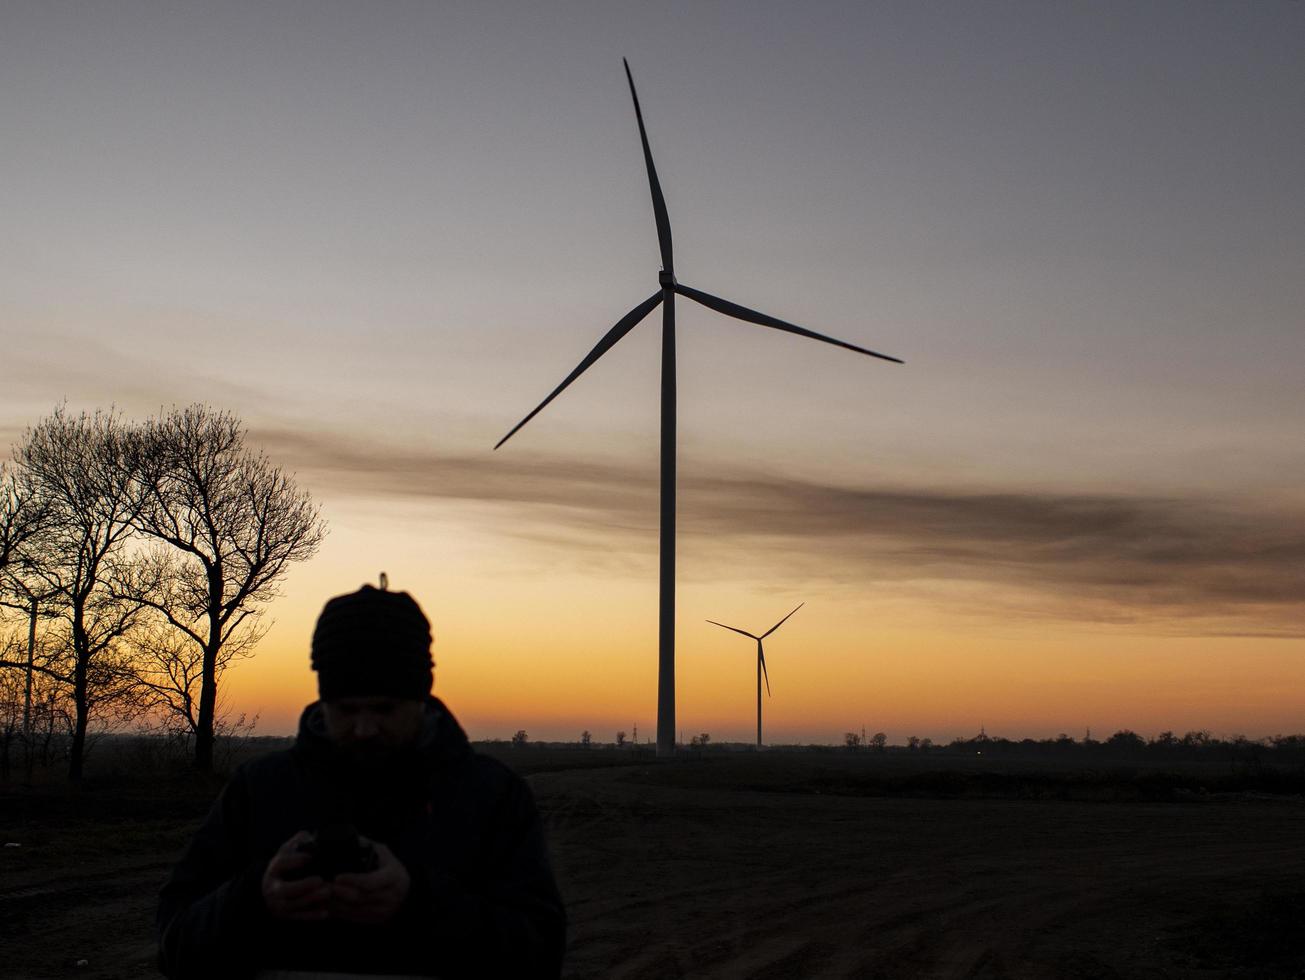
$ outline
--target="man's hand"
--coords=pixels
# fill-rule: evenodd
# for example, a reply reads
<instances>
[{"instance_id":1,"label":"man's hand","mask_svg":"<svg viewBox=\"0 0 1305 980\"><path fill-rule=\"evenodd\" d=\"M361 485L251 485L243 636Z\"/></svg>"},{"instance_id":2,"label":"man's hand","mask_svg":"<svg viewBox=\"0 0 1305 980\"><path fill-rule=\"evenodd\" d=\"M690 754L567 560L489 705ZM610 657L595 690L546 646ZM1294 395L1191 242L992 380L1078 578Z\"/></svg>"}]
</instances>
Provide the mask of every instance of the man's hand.
<instances>
[{"instance_id":1,"label":"man's hand","mask_svg":"<svg viewBox=\"0 0 1305 980\"><path fill-rule=\"evenodd\" d=\"M332 887L320 877L309 877L295 880L291 877L295 871L309 863L311 856L299 850L300 845L311 840L313 835L301 830L282 845L269 862L262 879L262 897L269 912L274 918L303 921L325 920L330 912Z\"/></svg>"},{"instance_id":2,"label":"man's hand","mask_svg":"<svg viewBox=\"0 0 1305 980\"><path fill-rule=\"evenodd\" d=\"M409 892L411 881L406 868L383 843L371 843L378 857L378 867L372 872L339 874L331 885L330 910L332 917L365 924L377 924L387 922L398 913Z\"/></svg>"}]
</instances>

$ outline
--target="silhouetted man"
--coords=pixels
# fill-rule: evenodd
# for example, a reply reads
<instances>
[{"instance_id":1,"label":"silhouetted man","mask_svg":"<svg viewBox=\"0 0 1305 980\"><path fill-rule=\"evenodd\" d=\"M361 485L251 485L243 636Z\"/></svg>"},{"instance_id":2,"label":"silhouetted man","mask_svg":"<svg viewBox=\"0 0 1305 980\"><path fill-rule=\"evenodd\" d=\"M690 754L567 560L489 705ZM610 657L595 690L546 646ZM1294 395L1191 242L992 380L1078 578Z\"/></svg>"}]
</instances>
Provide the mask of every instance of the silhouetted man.
<instances>
[{"instance_id":1,"label":"silhouetted man","mask_svg":"<svg viewBox=\"0 0 1305 980\"><path fill-rule=\"evenodd\" d=\"M328 602L318 620L312 642L312 665L318 676L320 700L305 708L294 748L259 758L238 768L162 890L158 917L161 967L170 978L342 974L456 977L558 977L566 938L565 916L547 859L541 824L527 784L495 760L473 752L463 731L446 707L430 694L433 679L429 622L410 595L366 587Z\"/></svg>"}]
</instances>

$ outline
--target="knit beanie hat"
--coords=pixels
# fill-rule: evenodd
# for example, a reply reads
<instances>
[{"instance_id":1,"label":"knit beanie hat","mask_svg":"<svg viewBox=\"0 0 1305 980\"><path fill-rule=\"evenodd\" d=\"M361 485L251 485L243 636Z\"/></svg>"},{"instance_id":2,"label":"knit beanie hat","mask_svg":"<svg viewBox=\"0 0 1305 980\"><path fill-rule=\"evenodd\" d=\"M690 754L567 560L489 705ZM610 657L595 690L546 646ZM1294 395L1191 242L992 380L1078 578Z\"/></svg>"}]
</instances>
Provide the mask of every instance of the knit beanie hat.
<instances>
[{"instance_id":1,"label":"knit beanie hat","mask_svg":"<svg viewBox=\"0 0 1305 980\"><path fill-rule=\"evenodd\" d=\"M393 592L364 585L359 591L329 599L318 619L312 639L311 660L318 677L319 697L324 700L348 697L378 696L425 700L433 685L433 662L430 652L432 638L429 622L414 599L407 592Z\"/></svg>"}]
</instances>

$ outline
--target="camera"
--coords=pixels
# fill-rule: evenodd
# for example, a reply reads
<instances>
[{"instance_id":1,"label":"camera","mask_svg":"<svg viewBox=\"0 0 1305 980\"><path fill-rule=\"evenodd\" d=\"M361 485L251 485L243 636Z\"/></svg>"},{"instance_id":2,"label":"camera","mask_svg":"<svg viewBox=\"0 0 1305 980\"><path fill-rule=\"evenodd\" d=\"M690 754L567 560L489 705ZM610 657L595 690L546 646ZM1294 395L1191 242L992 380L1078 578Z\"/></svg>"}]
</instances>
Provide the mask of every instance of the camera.
<instances>
[{"instance_id":1,"label":"camera","mask_svg":"<svg viewBox=\"0 0 1305 980\"><path fill-rule=\"evenodd\" d=\"M310 854L310 861L294 873L296 878L318 876L328 880L345 873L364 873L376 870L378 866L378 856L371 844L362 840L354 827L345 824L323 826L311 839L299 845L298 852Z\"/></svg>"}]
</instances>

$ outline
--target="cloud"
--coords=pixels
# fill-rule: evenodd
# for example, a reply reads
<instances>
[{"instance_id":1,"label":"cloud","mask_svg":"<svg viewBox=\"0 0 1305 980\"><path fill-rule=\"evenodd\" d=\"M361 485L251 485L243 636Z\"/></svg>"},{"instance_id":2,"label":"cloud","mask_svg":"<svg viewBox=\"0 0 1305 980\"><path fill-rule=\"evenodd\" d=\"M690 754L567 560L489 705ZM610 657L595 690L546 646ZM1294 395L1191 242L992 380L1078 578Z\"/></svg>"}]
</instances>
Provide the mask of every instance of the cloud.
<instances>
[{"instance_id":1,"label":"cloud","mask_svg":"<svg viewBox=\"0 0 1305 980\"><path fill-rule=\"evenodd\" d=\"M1255 510L1213 497L952 489L934 486L857 487L750 472L682 459L679 488L680 549L686 573L753 577L776 572L851 591L962 595L990 608L989 615L1046 616L1086 621L1128 623L1184 633L1305 636L1305 515L1295 510ZM624 553L631 569L646 567L657 549L657 473L654 465L547 459L518 452L451 455L286 430L257 433L274 456L306 474L305 481L368 497L490 506L497 531L539 545L565 548L578 563Z\"/></svg>"},{"instance_id":2,"label":"cloud","mask_svg":"<svg viewBox=\"0 0 1305 980\"><path fill-rule=\"evenodd\" d=\"M129 343L112 343L51 328L36 334L15 333L0 365L0 389L3 393L4 417L0 419L0 452L18 442L26 431L64 402L75 412L113 408L137 419L153 415L171 405L185 405L198 400L227 405L259 405L263 411L284 410L284 398L273 388L261 388L194 367L185 357L157 349L142 339Z\"/></svg>"}]
</instances>

